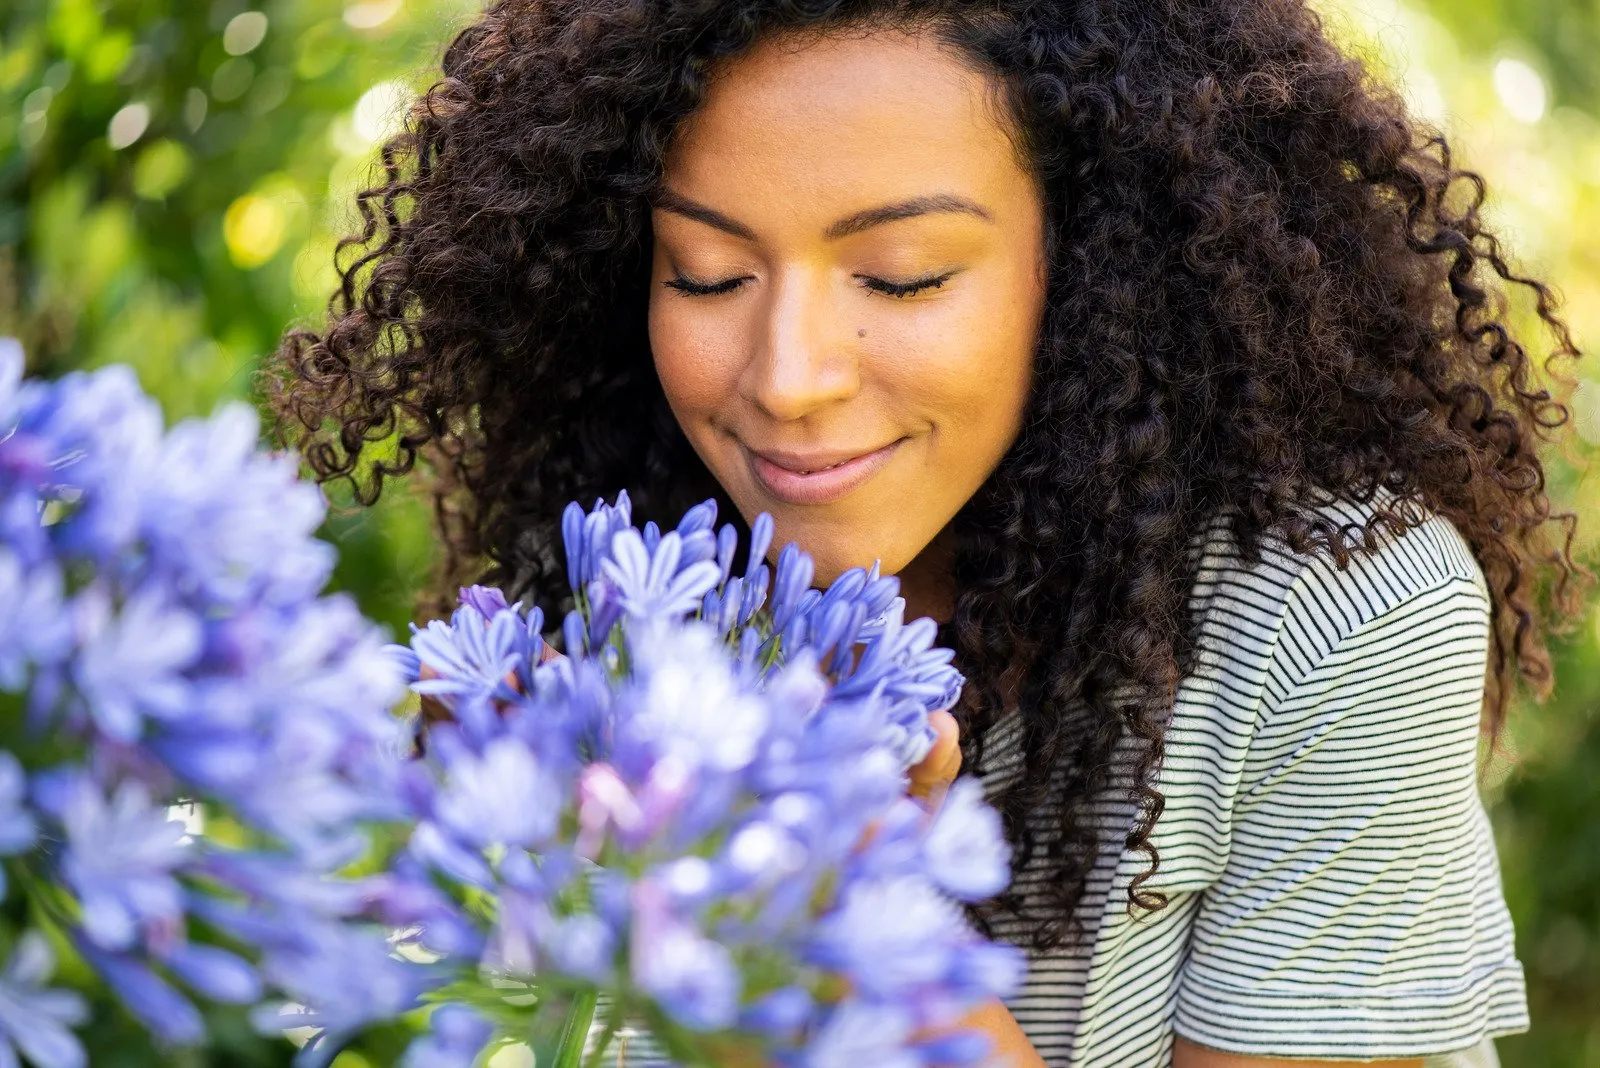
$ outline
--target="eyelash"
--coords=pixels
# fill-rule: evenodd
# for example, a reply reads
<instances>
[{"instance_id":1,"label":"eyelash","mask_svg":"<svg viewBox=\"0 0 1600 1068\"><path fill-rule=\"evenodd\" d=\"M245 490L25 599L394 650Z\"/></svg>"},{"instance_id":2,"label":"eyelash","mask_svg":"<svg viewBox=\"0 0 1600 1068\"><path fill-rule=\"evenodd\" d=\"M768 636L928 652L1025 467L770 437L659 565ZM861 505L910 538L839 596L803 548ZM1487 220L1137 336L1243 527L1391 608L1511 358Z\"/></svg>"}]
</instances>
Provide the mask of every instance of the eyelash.
<instances>
[{"instance_id":1,"label":"eyelash","mask_svg":"<svg viewBox=\"0 0 1600 1068\"><path fill-rule=\"evenodd\" d=\"M929 276L906 283L898 283L863 275L857 275L867 289L900 299L930 288L935 289L939 288L954 275L953 271L939 275ZM711 283L697 283L681 275L668 280L662 284L691 296L708 296L724 294L732 291L749 279L749 275Z\"/></svg>"}]
</instances>

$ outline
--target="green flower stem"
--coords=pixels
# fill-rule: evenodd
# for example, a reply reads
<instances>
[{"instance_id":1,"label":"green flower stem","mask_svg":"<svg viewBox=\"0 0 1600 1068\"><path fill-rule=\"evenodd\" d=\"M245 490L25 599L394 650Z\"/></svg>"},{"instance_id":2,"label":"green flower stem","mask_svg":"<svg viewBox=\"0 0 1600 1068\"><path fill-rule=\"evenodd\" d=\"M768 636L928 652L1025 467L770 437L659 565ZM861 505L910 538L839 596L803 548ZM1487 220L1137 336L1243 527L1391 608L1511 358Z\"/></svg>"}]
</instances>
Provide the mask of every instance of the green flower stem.
<instances>
[{"instance_id":1,"label":"green flower stem","mask_svg":"<svg viewBox=\"0 0 1600 1068\"><path fill-rule=\"evenodd\" d=\"M578 992L566 1017L556 1055L553 1068L581 1068L584 1048L593 1021L598 994L593 988Z\"/></svg>"}]
</instances>

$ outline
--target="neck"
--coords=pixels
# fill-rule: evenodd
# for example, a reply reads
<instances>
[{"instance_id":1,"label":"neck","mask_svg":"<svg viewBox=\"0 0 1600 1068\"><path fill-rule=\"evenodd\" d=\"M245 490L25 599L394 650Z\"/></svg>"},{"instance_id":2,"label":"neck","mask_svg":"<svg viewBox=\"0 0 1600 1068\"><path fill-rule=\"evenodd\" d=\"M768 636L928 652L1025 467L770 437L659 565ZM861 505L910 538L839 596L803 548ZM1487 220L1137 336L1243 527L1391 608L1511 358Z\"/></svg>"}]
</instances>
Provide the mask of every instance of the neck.
<instances>
[{"instance_id":1,"label":"neck","mask_svg":"<svg viewBox=\"0 0 1600 1068\"><path fill-rule=\"evenodd\" d=\"M904 617L907 621L926 616L940 623L948 621L953 615L956 590L953 576L954 548L947 535L948 528L942 532L909 564L899 572L900 592L906 603Z\"/></svg>"}]
</instances>

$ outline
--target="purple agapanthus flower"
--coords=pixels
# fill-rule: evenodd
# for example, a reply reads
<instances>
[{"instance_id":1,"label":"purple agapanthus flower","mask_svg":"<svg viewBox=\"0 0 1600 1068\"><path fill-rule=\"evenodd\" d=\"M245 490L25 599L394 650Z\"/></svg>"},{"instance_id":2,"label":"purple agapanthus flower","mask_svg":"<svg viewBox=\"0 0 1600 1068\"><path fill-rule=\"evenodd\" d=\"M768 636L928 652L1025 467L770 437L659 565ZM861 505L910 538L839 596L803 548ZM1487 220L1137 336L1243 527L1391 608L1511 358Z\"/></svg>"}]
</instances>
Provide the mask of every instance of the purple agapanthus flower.
<instances>
[{"instance_id":1,"label":"purple agapanthus flower","mask_svg":"<svg viewBox=\"0 0 1600 1068\"><path fill-rule=\"evenodd\" d=\"M494 1033L494 1025L469 1007L457 1004L444 1004L434 1011L428 1019L428 1032L413 1042L400 1063L400 1068L473 1068Z\"/></svg>"},{"instance_id":2,"label":"purple agapanthus flower","mask_svg":"<svg viewBox=\"0 0 1600 1068\"><path fill-rule=\"evenodd\" d=\"M302 938L268 952L262 964L262 974L275 987L297 1000L292 1003L261 1007L255 1014L256 1025L268 1030L313 1026L336 1040L373 1023L390 1019L417 1006L423 994L442 981L440 970L397 956L384 932L358 929L346 925L308 920ZM334 1040L325 1045L337 1047Z\"/></svg>"},{"instance_id":3,"label":"purple agapanthus flower","mask_svg":"<svg viewBox=\"0 0 1600 1068\"><path fill-rule=\"evenodd\" d=\"M0 1062L15 1065L19 1054L38 1068L81 1068L87 1064L86 1053L71 1029L85 1021L88 1014L86 1002L77 993L44 985L54 971L54 957L43 935L30 929L19 938L0 976Z\"/></svg>"},{"instance_id":4,"label":"purple agapanthus flower","mask_svg":"<svg viewBox=\"0 0 1600 1068\"><path fill-rule=\"evenodd\" d=\"M945 891L965 901L982 901L1002 891L1010 880L1009 852L1005 847L999 814L984 802L982 786L976 779L966 778L955 781L947 791L926 835L922 846L929 876Z\"/></svg>"},{"instance_id":5,"label":"purple agapanthus flower","mask_svg":"<svg viewBox=\"0 0 1600 1068\"><path fill-rule=\"evenodd\" d=\"M18 854L33 845L37 836L37 821L24 803L27 791L27 783L22 766L12 753L0 749L0 857ZM0 867L0 900L4 897L6 890L5 870Z\"/></svg>"},{"instance_id":6,"label":"purple agapanthus flower","mask_svg":"<svg viewBox=\"0 0 1600 1068\"><path fill-rule=\"evenodd\" d=\"M265 955L282 979L300 975L286 962L315 954L306 932L333 932L332 939L390 936L380 912L422 899L431 883L419 868L410 895L391 885L412 877L393 871L381 900L336 873L372 849L365 821L393 821L411 815L400 720L391 714L406 675L384 650L380 633L348 597L323 595L334 552L312 535L326 512L320 490L296 479L296 462L259 449L257 416L242 404L165 429L160 410L123 366L46 381L25 379L20 347L0 338L0 696L27 711L0 757L0 857L32 850L10 873L62 906L65 932L84 960L146 1026L166 1043L196 1043L204 1022L190 996L252 1004L269 991L258 961ZM21 943L0 986L0 1060L15 1051L41 1065L82 1063L67 1030L82 1017L70 995L34 990L47 970ZM170 805L192 799L217 813L239 844L228 851L169 817ZM189 920L200 916L234 936L245 953L205 942ZM425 914L443 942L448 909L436 905ZM379 1011L393 1015L415 1005L398 996Z\"/></svg>"},{"instance_id":7,"label":"purple agapanthus flower","mask_svg":"<svg viewBox=\"0 0 1600 1068\"><path fill-rule=\"evenodd\" d=\"M174 940L184 918L183 893L173 873L189 852L183 824L168 814L167 806L154 804L143 783L123 782L108 798L88 775L76 769L43 777L35 785L41 808L57 820L65 831L66 843L61 862L62 876L81 901L83 929L91 943L109 951L125 951L144 943Z\"/></svg>"},{"instance_id":8,"label":"purple agapanthus flower","mask_svg":"<svg viewBox=\"0 0 1600 1068\"><path fill-rule=\"evenodd\" d=\"M456 618L471 612L471 630L433 623L413 639L413 689L458 700L466 693L493 700L495 715L435 729L429 751L433 787L411 842L412 856L443 876L469 884L497 902L483 956L462 964L528 980L592 986L610 998L648 998L656 1026L671 1029L674 1049L695 1049L696 1037L737 1026L762 1037L770 1062L787 1066L872 1061L910 1065L980 1064L987 1045L956 1027L965 1009L1014 990L1021 977L1021 954L983 939L966 924L959 902L980 900L1005 887L1010 862L998 822L976 782L959 782L934 817L904 795L906 771L932 744L928 715L955 702L961 681L929 620L906 622L894 577L852 568L823 591L812 589L813 562L791 544L766 563L774 526L766 514L751 525L749 565L738 573L734 528L717 529L711 501L692 509L674 529L634 524L626 495L588 511L570 505L561 523L577 608L561 624L568 658L540 664L503 686L501 672L527 659L509 637L532 624L502 595L464 589Z\"/></svg>"},{"instance_id":9,"label":"purple agapanthus flower","mask_svg":"<svg viewBox=\"0 0 1600 1068\"><path fill-rule=\"evenodd\" d=\"M159 1040L170 1045L193 1045L204 1036L204 1020L193 1003L137 956L108 953L82 938L75 940L79 951L133 1015Z\"/></svg>"},{"instance_id":10,"label":"purple agapanthus flower","mask_svg":"<svg viewBox=\"0 0 1600 1068\"><path fill-rule=\"evenodd\" d=\"M441 824L460 840L485 848L498 845L532 848L544 845L556 830L564 800L560 783L541 766L532 750L513 739L501 737L487 743L481 755L462 752L453 765L453 779L437 798L435 811Z\"/></svg>"},{"instance_id":11,"label":"purple agapanthus flower","mask_svg":"<svg viewBox=\"0 0 1600 1068\"><path fill-rule=\"evenodd\" d=\"M696 1031L722 1030L733 1026L738 1019L740 974L727 948L710 940L672 913L663 890L646 879L634 888L634 921L630 950L630 969L633 983L659 1001L661 1007L683 1026Z\"/></svg>"},{"instance_id":12,"label":"purple agapanthus flower","mask_svg":"<svg viewBox=\"0 0 1600 1068\"><path fill-rule=\"evenodd\" d=\"M73 632L72 620L66 608L62 578L59 568L50 562L40 562L28 568L17 554L0 543L0 689L14 692L23 688L30 674L41 671L52 672L62 663L72 648Z\"/></svg>"},{"instance_id":13,"label":"purple agapanthus flower","mask_svg":"<svg viewBox=\"0 0 1600 1068\"><path fill-rule=\"evenodd\" d=\"M716 564L710 560L687 561L682 537L675 531L664 535L654 550L648 549L638 533L629 527L613 535L610 553L601 563L602 573L617 589L623 609L631 616L638 619L686 615L699 607L704 596L720 579L720 571Z\"/></svg>"}]
</instances>

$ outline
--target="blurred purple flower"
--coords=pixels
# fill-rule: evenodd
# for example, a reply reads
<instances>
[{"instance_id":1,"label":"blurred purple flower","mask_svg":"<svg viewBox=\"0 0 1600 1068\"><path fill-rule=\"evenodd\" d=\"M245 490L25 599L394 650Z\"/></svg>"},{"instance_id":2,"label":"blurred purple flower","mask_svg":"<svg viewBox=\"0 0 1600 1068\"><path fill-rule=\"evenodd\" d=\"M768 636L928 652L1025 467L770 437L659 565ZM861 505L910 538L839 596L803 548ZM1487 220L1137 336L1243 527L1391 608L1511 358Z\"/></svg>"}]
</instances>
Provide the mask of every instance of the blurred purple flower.
<instances>
[{"instance_id":1,"label":"blurred purple flower","mask_svg":"<svg viewBox=\"0 0 1600 1068\"><path fill-rule=\"evenodd\" d=\"M165 805L155 804L142 784L125 781L107 798L86 773L74 770L39 777L34 786L40 807L57 819L66 833L66 843L60 863L63 878L80 899L84 933L97 947L114 952L175 939L183 924L183 895L173 873L189 854L182 822L170 818Z\"/></svg>"},{"instance_id":2,"label":"blurred purple flower","mask_svg":"<svg viewBox=\"0 0 1600 1068\"><path fill-rule=\"evenodd\" d=\"M1004 837L998 813L985 803L982 783L974 777L956 779L947 792L927 832L923 845L928 875L947 892L964 901L974 902L986 899L1003 890L1010 880L1010 852Z\"/></svg>"},{"instance_id":3,"label":"blurred purple flower","mask_svg":"<svg viewBox=\"0 0 1600 1068\"><path fill-rule=\"evenodd\" d=\"M672 915L665 890L648 881L642 881L633 888L633 927L630 945L630 966L633 983L655 999L674 1020L693 1031L725 1030L737 1022L741 978L728 949L699 935L692 927Z\"/></svg>"},{"instance_id":4,"label":"blurred purple flower","mask_svg":"<svg viewBox=\"0 0 1600 1068\"><path fill-rule=\"evenodd\" d=\"M19 1054L38 1068L84 1068L88 1058L71 1028L83 1023L88 1017L87 1005L79 995L68 990L48 988L44 985L54 971L54 957L42 933L29 929L17 941L0 977L0 1064L16 1065Z\"/></svg>"},{"instance_id":5,"label":"blurred purple flower","mask_svg":"<svg viewBox=\"0 0 1600 1068\"><path fill-rule=\"evenodd\" d=\"M12 753L0 749L0 856L15 855L34 845L37 834L37 822L25 804L27 783L21 764ZM4 898L6 890L5 870L0 867L0 899Z\"/></svg>"},{"instance_id":6,"label":"blurred purple flower","mask_svg":"<svg viewBox=\"0 0 1600 1068\"><path fill-rule=\"evenodd\" d=\"M481 755L464 752L452 763L450 780L436 801L435 813L439 823L462 841L480 848L503 846L534 847L545 843L557 828L565 796L564 786L539 765L532 752L515 739L499 738L487 743Z\"/></svg>"},{"instance_id":7,"label":"blurred purple flower","mask_svg":"<svg viewBox=\"0 0 1600 1068\"><path fill-rule=\"evenodd\" d=\"M106 952L83 938L75 938L75 944L87 962L99 973L127 1008L149 1031L163 1042L174 1045L190 1045L199 1042L204 1034L204 1021L194 1005L143 962L131 956Z\"/></svg>"},{"instance_id":8,"label":"blurred purple flower","mask_svg":"<svg viewBox=\"0 0 1600 1068\"><path fill-rule=\"evenodd\" d=\"M426 1022L430 1032L412 1041L400 1063L400 1068L473 1068L480 1054L494 1034L493 1025L472 1009L458 1004L443 1004L433 1011Z\"/></svg>"},{"instance_id":9,"label":"blurred purple flower","mask_svg":"<svg viewBox=\"0 0 1600 1068\"><path fill-rule=\"evenodd\" d=\"M92 585L74 598L73 613L82 647L72 677L94 723L117 741L134 741L142 735L145 716L177 719L192 711L193 684L186 674L195 667L204 647L201 624L194 614L174 602L164 591L152 586L135 591L120 605L115 605L111 589Z\"/></svg>"},{"instance_id":10,"label":"blurred purple flower","mask_svg":"<svg viewBox=\"0 0 1600 1068\"><path fill-rule=\"evenodd\" d=\"M911 1021L907 1013L892 1006L846 1001L834 1007L816 1035L799 1056L790 1061L797 1068L834 1068L841 1065L870 1065L874 1068L922 1068L923 1060L908 1048L913 1033Z\"/></svg>"},{"instance_id":11,"label":"blurred purple flower","mask_svg":"<svg viewBox=\"0 0 1600 1068\"><path fill-rule=\"evenodd\" d=\"M735 675L720 636L706 624L690 621L678 626L640 627L631 634L629 648L633 659L634 685L624 693L630 713L618 726L619 744L637 743L658 759L670 755L689 767L705 766L720 771L735 771L754 760L768 721L766 704Z\"/></svg>"},{"instance_id":12,"label":"blurred purple flower","mask_svg":"<svg viewBox=\"0 0 1600 1068\"><path fill-rule=\"evenodd\" d=\"M425 993L444 979L438 969L394 955L385 932L308 919L303 925L302 936L292 944L274 948L265 955L261 967L262 976L299 1004L260 1007L252 1016L257 1028L269 1032L310 1025L333 1037L343 1036L373 1022L392 1018L416 1007Z\"/></svg>"},{"instance_id":13,"label":"blurred purple flower","mask_svg":"<svg viewBox=\"0 0 1600 1068\"><path fill-rule=\"evenodd\" d=\"M71 651L72 625L64 606L61 572L53 562L42 561L26 568L18 556L0 542L0 690L18 690L26 683L30 669L37 670L42 666L53 668Z\"/></svg>"},{"instance_id":14,"label":"blurred purple flower","mask_svg":"<svg viewBox=\"0 0 1600 1068\"><path fill-rule=\"evenodd\" d=\"M908 997L919 989L946 981L957 958L953 948L968 939L966 921L954 902L944 897L925 879L909 875L846 885L839 909L819 921L811 942L815 960L846 975L861 996L890 1002Z\"/></svg>"},{"instance_id":15,"label":"blurred purple flower","mask_svg":"<svg viewBox=\"0 0 1600 1068\"><path fill-rule=\"evenodd\" d=\"M192 989L216 1001L239 1004L253 1003L262 996L262 984L252 965L236 953L211 946L186 941L159 955L163 964Z\"/></svg>"},{"instance_id":16,"label":"blurred purple flower","mask_svg":"<svg viewBox=\"0 0 1600 1068\"><path fill-rule=\"evenodd\" d=\"M331 874L364 856L371 843L362 819L400 819L416 809L393 703L404 693L403 675L350 597L319 595L332 566L333 550L313 536L326 511L320 489L297 480L295 459L260 451L255 413L239 404L164 431L161 412L125 366L48 381L24 381L19 347L0 340L0 693L22 693L30 717L0 760L0 855L50 842L23 870L77 899L66 934L125 1004L164 1042L196 1042L202 1018L158 968L210 999L251 1003L263 991L262 976L244 955L190 939L189 916L205 919L268 959L280 977L302 980L305 996L349 997L293 965L382 930L370 914L427 920L443 942L470 948L472 939L448 928L448 910L389 884L380 891ZM81 1063L82 1055L28 1045L81 1015L43 999L35 1032L6 1014L35 996L22 988L44 974L19 949L8 988L0 980L0 1047L45 1064ZM202 798L241 835L270 853L232 853L203 838L192 842L167 808L179 796Z\"/></svg>"}]
</instances>

